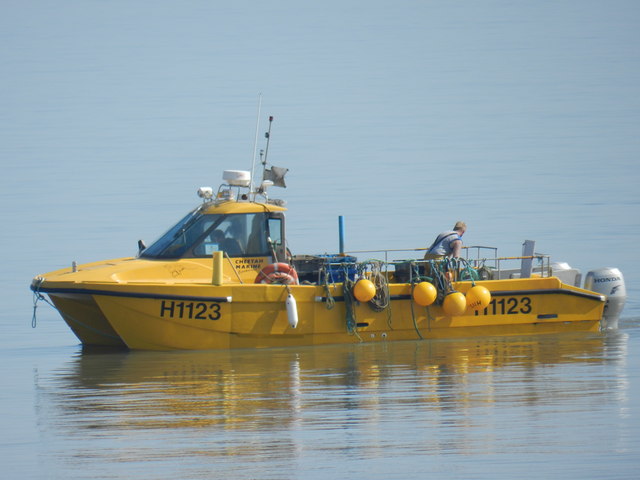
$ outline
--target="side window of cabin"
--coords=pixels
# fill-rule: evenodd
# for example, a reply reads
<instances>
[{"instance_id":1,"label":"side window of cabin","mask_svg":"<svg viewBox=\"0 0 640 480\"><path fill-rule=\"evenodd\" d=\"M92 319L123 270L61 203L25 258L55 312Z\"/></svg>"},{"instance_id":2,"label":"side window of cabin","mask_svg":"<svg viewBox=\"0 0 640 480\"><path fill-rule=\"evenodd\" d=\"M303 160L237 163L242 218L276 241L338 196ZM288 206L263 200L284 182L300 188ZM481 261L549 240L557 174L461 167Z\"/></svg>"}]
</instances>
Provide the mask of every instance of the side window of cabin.
<instances>
[{"instance_id":1,"label":"side window of cabin","mask_svg":"<svg viewBox=\"0 0 640 480\"><path fill-rule=\"evenodd\" d=\"M286 261L287 257L287 251L284 236L284 216L280 213L272 213L268 221L268 230L271 243L270 249L275 253L276 261Z\"/></svg>"},{"instance_id":2,"label":"side window of cabin","mask_svg":"<svg viewBox=\"0 0 640 480\"><path fill-rule=\"evenodd\" d=\"M250 256L265 256L269 255L269 249L267 244L266 215L262 213L246 215L249 225L248 229L249 233L247 241L246 254Z\"/></svg>"},{"instance_id":3,"label":"side window of cabin","mask_svg":"<svg viewBox=\"0 0 640 480\"><path fill-rule=\"evenodd\" d=\"M282 220L279 218L269 218L268 222L269 228L269 236L273 245L276 247L282 246Z\"/></svg>"}]
</instances>

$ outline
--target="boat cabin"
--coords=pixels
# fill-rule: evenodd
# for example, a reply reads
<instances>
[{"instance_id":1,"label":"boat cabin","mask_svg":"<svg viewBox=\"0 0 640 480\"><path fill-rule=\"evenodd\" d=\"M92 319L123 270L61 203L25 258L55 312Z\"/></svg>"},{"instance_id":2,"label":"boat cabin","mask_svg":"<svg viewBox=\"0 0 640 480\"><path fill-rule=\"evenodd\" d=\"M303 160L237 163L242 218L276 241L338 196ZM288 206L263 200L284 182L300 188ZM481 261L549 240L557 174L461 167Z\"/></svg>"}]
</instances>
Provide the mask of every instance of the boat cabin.
<instances>
[{"instance_id":1,"label":"boat cabin","mask_svg":"<svg viewBox=\"0 0 640 480\"><path fill-rule=\"evenodd\" d=\"M245 259L254 264L267 264L286 260L285 224L284 207L272 204L238 200L228 200L221 203L205 203L191 212L178 222L156 241L140 252L139 257L145 259L161 260L211 258L214 252L222 250L229 259ZM248 262L233 260L234 265Z\"/></svg>"}]
</instances>

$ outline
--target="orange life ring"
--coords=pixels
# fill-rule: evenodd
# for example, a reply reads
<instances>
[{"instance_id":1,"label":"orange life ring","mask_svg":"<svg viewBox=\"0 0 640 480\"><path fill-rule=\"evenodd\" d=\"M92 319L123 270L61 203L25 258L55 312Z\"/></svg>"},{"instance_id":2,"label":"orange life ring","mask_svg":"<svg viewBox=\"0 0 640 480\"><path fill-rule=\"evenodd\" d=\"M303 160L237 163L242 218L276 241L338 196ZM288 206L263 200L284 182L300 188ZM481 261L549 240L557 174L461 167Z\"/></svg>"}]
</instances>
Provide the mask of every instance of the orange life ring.
<instances>
[{"instance_id":1,"label":"orange life ring","mask_svg":"<svg viewBox=\"0 0 640 480\"><path fill-rule=\"evenodd\" d=\"M272 263L263 268L256 277L254 283L272 284L277 283L275 284L295 285L299 284L297 273L293 266L286 263Z\"/></svg>"}]
</instances>

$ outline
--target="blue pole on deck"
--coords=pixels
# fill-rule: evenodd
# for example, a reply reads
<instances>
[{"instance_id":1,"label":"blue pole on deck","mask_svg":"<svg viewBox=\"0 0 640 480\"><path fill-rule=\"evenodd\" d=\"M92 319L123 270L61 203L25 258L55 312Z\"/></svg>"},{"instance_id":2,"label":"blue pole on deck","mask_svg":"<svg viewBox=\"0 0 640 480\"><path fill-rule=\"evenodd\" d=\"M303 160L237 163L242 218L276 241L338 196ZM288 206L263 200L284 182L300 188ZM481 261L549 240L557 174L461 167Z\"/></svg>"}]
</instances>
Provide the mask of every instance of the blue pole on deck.
<instances>
[{"instance_id":1,"label":"blue pole on deck","mask_svg":"<svg viewBox=\"0 0 640 480\"><path fill-rule=\"evenodd\" d=\"M344 255L344 218L343 216L339 216L339 251L340 255Z\"/></svg>"}]
</instances>

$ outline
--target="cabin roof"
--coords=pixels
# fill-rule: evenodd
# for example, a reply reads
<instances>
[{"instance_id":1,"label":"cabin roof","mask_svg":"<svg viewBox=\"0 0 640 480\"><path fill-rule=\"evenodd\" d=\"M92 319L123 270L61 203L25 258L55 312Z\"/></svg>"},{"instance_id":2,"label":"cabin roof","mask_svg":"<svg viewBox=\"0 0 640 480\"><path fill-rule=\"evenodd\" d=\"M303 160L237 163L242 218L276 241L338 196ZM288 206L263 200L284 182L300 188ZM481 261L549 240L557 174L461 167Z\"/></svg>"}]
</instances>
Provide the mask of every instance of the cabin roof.
<instances>
[{"instance_id":1,"label":"cabin roof","mask_svg":"<svg viewBox=\"0 0 640 480\"><path fill-rule=\"evenodd\" d=\"M255 202L248 202L231 200L218 203L212 203L203 209L203 213L211 214L248 213L275 212L286 211L287 208L271 204Z\"/></svg>"}]
</instances>

